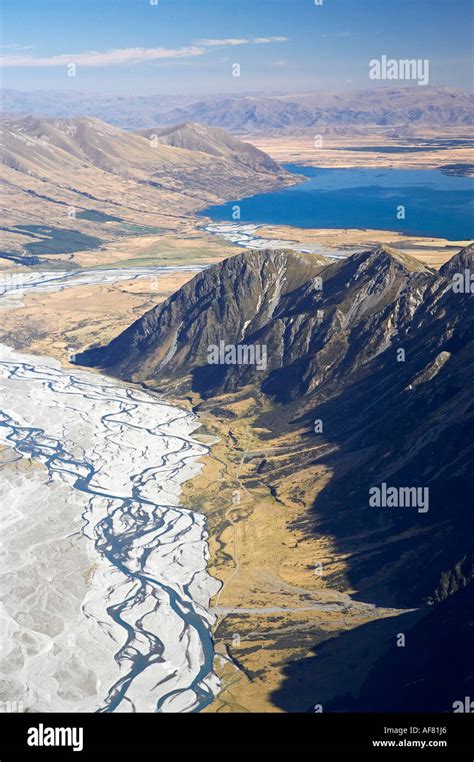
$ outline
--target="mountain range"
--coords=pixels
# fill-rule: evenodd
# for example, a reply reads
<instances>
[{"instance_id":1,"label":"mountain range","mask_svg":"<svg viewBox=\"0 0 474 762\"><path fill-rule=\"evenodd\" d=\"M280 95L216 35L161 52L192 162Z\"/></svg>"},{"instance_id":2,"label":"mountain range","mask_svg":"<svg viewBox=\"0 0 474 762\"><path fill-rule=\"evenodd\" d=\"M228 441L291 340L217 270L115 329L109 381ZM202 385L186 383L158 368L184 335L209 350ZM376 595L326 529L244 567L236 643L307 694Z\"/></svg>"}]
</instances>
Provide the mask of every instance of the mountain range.
<instances>
[{"instance_id":1,"label":"mountain range","mask_svg":"<svg viewBox=\"0 0 474 762\"><path fill-rule=\"evenodd\" d=\"M453 126L468 127L473 117L473 96L450 86L398 87L391 86L355 91L338 92L320 91L299 94L185 95L116 96L66 91L59 93L51 91L24 92L6 89L2 94L3 113L22 116L30 114L53 118L67 118L80 116L95 117L129 130L140 129L156 126L167 126L190 121L213 127L220 127L238 133L288 133L309 132L319 129L329 132L366 133L367 127L398 128L409 125L412 132L418 128L435 128Z\"/></svg>"}]
</instances>

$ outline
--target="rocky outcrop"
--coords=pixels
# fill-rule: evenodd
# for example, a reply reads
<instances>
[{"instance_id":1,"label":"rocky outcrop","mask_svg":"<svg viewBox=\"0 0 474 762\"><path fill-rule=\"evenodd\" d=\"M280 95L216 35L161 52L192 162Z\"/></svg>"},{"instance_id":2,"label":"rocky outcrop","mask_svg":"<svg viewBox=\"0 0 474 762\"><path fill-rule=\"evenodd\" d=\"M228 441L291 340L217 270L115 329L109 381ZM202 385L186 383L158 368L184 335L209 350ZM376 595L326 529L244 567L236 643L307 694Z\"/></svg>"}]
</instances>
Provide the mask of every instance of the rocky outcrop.
<instances>
[{"instance_id":1,"label":"rocky outcrop","mask_svg":"<svg viewBox=\"0 0 474 762\"><path fill-rule=\"evenodd\" d=\"M202 272L164 302L148 312L106 347L93 349L78 356L78 363L106 368L110 373L135 380L169 377L182 377L206 368L208 347L222 340L235 344L245 341L268 325L282 299L291 292L295 291L316 276L328 259L289 252L262 251L255 255L240 254ZM208 388L217 388L215 379Z\"/></svg>"}]
</instances>

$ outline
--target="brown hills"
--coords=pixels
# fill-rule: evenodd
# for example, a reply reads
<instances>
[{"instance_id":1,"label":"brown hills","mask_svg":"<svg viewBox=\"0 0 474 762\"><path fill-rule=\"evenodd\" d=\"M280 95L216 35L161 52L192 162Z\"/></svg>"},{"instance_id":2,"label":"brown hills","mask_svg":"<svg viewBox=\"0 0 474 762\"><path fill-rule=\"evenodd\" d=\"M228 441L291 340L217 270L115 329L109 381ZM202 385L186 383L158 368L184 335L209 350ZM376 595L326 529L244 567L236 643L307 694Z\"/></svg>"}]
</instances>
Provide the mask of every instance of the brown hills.
<instances>
[{"instance_id":1,"label":"brown hills","mask_svg":"<svg viewBox=\"0 0 474 762\"><path fill-rule=\"evenodd\" d=\"M199 126L186 127L186 141L183 130L174 132L182 135L181 145L171 145L171 137L162 136L158 142L143 135L127 132L93 118L47 119L29 116L21 119L3 119L1 140L4 226L2 246L3 254L23 257L28 264L27 256L48 257L99 247L105 241L118 239L130 233L130 225L139 231L156 233L165 228L176 233L194 228L189 218L193 212L210 204L294 183L295 179L262 152L230 136Z\"/></svg>"}]
</instances>

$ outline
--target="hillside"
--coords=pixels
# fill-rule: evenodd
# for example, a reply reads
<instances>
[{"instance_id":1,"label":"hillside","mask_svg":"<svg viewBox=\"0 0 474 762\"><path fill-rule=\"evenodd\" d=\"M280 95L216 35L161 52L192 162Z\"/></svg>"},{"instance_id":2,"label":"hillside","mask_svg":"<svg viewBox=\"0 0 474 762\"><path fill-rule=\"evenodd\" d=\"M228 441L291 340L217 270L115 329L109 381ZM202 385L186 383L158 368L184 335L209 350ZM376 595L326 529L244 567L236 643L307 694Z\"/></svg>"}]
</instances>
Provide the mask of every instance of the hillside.
<instances>
[{"instance_id":1,"label":"hillside","mask_svg":"<svg viewBox=\"0 0 474 762\"><path fill-rule=\"evenodd\" d=\"M127 132L93 118L50 119L29 117L3 120L1 144L4 216L3 257L15 257L27 264L37 264L40 258L100 247L104 241L116 239L127 234L127 226L140 226L144 231L166 229L178 232L190 224L185 220L195 211L213 203L291 184L296 180L263 153L230 136L227 142L222 132L205 134L206 151L156 142L143 135Z\"/></svg>"},{"instance_id":2,"label":"hillside","mask_svg":"<svg viewBox=\"0 0 474 762\"><path fill-rule=\"evenodd\" d=\"M473 246L460 254L439 274L409 256L383 249L363 252L335 263L287 252L256 252L236 256L200 274L166 301L153 309L105 347L92 349L76 358L80 364L97 366L123 378L160 386L170 378L199 393L211 408L214 397L223 411L227 400L255 396L263 400L256 410L255 425L267 431L265 448L279 442L278 457L255 462L259 478L282 500L297 500L306 506L297 528L309 535L330 536L347 562L346 575L326 579L329 585L359 590L364 597L384 605L417 605L423 600L440 600L466 585L472 574L472 546L469 463L474 453L468 433L474 413L469 384L474 365L472 295L452 292L452 272L473 260ZM368 506L369 488L384 482L396 485L422 485L430 490L430 511L375 511ZM208 364L209 347L221 343L229 344L266 347L266 364ZM314 484L315 472L332 473L328 483ZM315 435L314 419L322 419L325 431ZM399 362L398 349L405 353Z\"/></svg>"},{"instance_id":3,"label":"hillside","mask_svg":"<svg viewBox=\"0 0 474 762\"><path fill-rule=\"evenodd\" d=\"M168 128L151 128L138 133L149 138L153 138L161 145L165 145L224 158L259 171L279 172L278 165L266 154L248 143L241 141L223 129L206 127L200 124L191 122L187 122Z\"/></svg>"},{"instance_id":4,"label":"hillside","mask_svg":"<svg viewBox=\"0 0 474 762\"><path fill-rule=\"evenodd\" d=\"M155 378L162 373L168 376L185 375L199 368L205 368L207 347L225 337L228 342L242 340L267 324L280 298L316 275L327 259L283 251L279 252L263 252L249 257L247 253L239 254L201 273L163 303L138 320L104 349L92 350L79 358L80 361L107 367L108 371L134 379ZM217 379L218 369L212 368L213 377Z\"/></svg>"}]
</instances>

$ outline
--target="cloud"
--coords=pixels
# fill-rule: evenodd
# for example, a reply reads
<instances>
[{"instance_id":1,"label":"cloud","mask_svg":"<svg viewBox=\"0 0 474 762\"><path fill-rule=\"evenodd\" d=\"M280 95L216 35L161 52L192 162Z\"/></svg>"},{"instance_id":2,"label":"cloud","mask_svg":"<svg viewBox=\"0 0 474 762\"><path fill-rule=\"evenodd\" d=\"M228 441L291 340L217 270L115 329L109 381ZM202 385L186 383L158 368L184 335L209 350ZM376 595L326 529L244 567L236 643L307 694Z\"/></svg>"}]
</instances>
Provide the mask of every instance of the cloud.
<instances>
[{"instance_id":1,"label":"cloud","mask_svg":"<svg viewBox=\"0 0 474 762\"><path fill-rule=\"evenodd\" d=\"M235 46L239 45L256 44L266 44L284 42L288 40L288 38L283 36L276 36L272 37L242 38L205 39L201 39L196 42L196 45L200 45L206 47Z\"/></svg>"},{"instance_id":2,"label":"cloud","mask_svg":"<svg viewBox=\"0 0 474 762\"><path fill-rule=\"evenodd\" d=\"M232 46L248 44L249 40L245 39L237 38L228 38L224 39L201 39L196 42L197 45L201 45L205 47Z\"/></svg>"},{"instance_id":3,"label":"cloud","mask_svg":"<svg viewBox=\"0 0 474 762\"><path fill-rule=\"evenodd\" d=\"M150 61L182 58L203 55L206 51L204 47L192 46L175 49L161 48L133 48L117 49L104 52L89 51L77 54L63 54L45 57L36 57L29 55L7 55L2 57L0 62L3 67L21 67L36 68L66 66L72 63L83 67L96 67L126 65L133 65Z\"/></svg>"},{"instance_id":4,"label":"cloud","mask_svg":"<svg viewBox=\"0 0 474 762\"><path fill-rule=\"evenodd\" d=\"M126 65L134 65L151 61L162 61L200 56L206 53L208 48L253 44L266 44L284 42L288 38L281 36L272 37L207 39L200 40L190 46L175 49L161 48L128 48L116 49L104 52L90 51L75 54L67 53L43 57L36 57L29 54L21 54L17 52L12 52L2 56L0 60L0 65L4 67L39 68L68 66L70 64L87 67L100 67ZM3 46L17 51L27 49L28 46Z\"/></svg>"},{"instance_id":5,"label":"cloud","mask_svg":"<svg viewBox=\"0 0 474 762\"><path fill-rule=\"evenodd\" d=\"M275 36L273 37L266 37L268 38L262 37L258 37L251 40L249 41L256 44L265 44L277 42L284 42L288 41L288 38L283 36Z\"/></svg>"},{"instance_id":6,"label":"cloud","mask_svg":"<svg viewBox=\"0 0 474 762\"><path fill-rule=\"evenodd\" d=\"M10 44L8 45L0 45L0 49L5 49L24 50L31 49L34 47L31 45L26 45Z\"/></svg>"}]
</instances>

